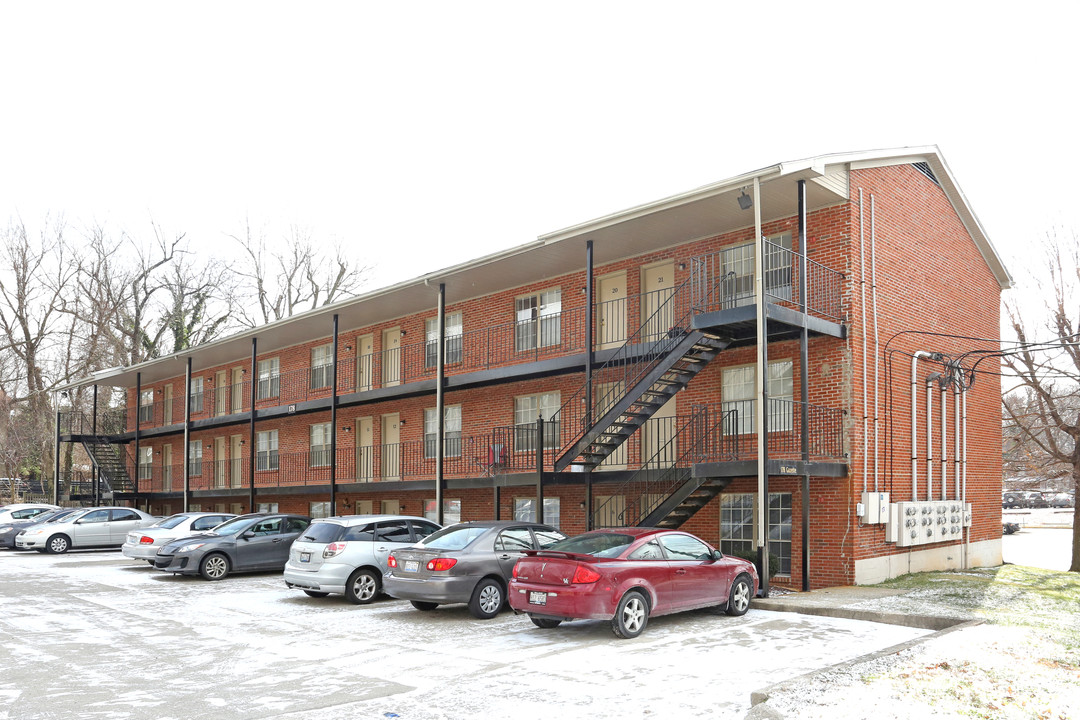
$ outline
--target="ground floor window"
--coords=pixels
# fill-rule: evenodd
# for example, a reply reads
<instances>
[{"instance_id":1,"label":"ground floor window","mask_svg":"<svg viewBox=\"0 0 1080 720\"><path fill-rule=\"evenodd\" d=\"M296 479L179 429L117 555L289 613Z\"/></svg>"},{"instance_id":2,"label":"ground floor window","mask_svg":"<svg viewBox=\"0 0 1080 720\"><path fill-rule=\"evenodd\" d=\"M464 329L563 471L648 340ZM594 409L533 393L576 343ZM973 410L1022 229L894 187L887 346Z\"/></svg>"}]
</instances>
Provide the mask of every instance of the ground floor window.
<instances>
[{"instance_id":1,"label":"ground floor window","mask_svg":"<svg viewBox=\"0 0 1080 720\"><path fill-rule=\"evenodd\" d=\"M514 520L525 522L538 522L536 510L536 498L514 498ZM560 498L552 498L544 497L544 524L557 528L560 528Z\"/></svg>"},{"instance_id":2,"label":"ground floor window","mask_svg":"<svg viewBox=\"0 0 1080 720\"><path fill-rule=\"evenodd\" d=\"M262 513L278 513L278 503L257 503L257 512Z\"/></svg>"},{"instance_id":3,"label":"ground floor window","mask_svg":"<svg viewBox=\"0 0 1080 720\"><path fill-rule=\"evenodd\" d=\"M324 518L330 516L330 502L328 501L309 502L309 516L312 518Z\"/></svg>"},{"instance_id":4,"label":"ground floor window","mask_svg":"<svg viewBox=\"0 0 1080 720\"><path fill-rule=\"evenodd\" d=\"M720 531L720 550L729 554L741 554L752 553L755 549L754 541L757 518L756 493L725 493L721 500ZM775 555L780 561L778 574L791 576L791 547L792 493L769 493L768 539L770 555Z\"/></svg>"},{"instance_id":5,"label":"ground floor window","mask_svg":"<svg viewBox=\"0 0 1080 720\"><path fill-rule=\"evenodd\" d=\"M443 525L450 525L461 521L461 501L453 499L443 499ZM429 499L424 501L424 517L430 521L438 522L436 509L437 505L435 499Z\"/></svg>"}]
</instances>

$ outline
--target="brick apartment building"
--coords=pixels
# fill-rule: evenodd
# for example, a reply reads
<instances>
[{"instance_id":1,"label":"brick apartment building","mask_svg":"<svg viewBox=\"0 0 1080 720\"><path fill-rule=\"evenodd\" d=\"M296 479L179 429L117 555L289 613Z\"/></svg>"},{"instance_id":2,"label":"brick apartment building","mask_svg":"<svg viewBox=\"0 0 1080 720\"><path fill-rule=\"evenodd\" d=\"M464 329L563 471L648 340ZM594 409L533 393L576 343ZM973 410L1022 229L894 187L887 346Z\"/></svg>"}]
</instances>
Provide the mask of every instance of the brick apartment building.
<instances>
[{"instance_id":1,"label":"brick apartment building","mask_svg":"<svg viewBox=\"0 0 1080 720\"><path fill-rule=\"evenodd\" d=\"M769 167L540 237L533 242L136 366L105 371L74 384L122 391L126 406L60 409L57 460L62 443L81 443L95 462L93 474L61 473L57 499L90 501L104 496L161 514L187 509L274 510L323 515L393 511L451 521L495 518L542 519L572 533L593 527L647 524L684 528L731 552L766 552L780 560L774 583L806 588L873 582L915 570L1000 564L1000 387L966 352L996 349L1000 294L1012 281L935 146L823 156Z\"/></svg>"}]
</instances>

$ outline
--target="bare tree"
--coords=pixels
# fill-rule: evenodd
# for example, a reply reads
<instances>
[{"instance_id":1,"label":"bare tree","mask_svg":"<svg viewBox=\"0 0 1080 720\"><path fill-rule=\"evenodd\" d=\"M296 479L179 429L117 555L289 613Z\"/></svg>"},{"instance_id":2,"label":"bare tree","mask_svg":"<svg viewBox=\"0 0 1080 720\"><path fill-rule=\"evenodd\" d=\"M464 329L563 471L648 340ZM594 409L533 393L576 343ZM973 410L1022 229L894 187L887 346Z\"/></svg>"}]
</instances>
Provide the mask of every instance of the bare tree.
<instances>
[{"instance_id":1,"label":"bare tree","mask_svg":"<svg viewBox=\"0 0 1080 720\"><path fill-rule=\"evenodd\" d=\"M1018 380L1018 386L1004 396L1005 416L1017 438L1025 446L1023 454L1028 465L1052 473L1057 472L1068 478L1074 491L1080 490L1080 352L1080 241L1074 231L1069 238L1055 232L1047 236L1046 255L1050 285L1045 307L1047 313L1042 324L1055 340L1049 343L1033 343L1020 308L1014 301L1005 302L1009 324L1019 341L1018 350L1004 354L1004 362ZM1080 572L1080 507L1074 504L1071 572Z\"/></svg>"},{"instance_id":2,"label":"bare tree","mask_svg":"<svg viewBox=\"0 0 1080 720\"><path fill-rule=\"evenodd\" d=\"M340 245L334 245L325 253L308 231L294 226L283 240L284 251L268 250L265 235L254 233L248 220L243 236L230 235L242 248L245 264L236 270L239 294L250 302L237 303L238 320L245 326L254 327L310 310L356 294L365 281L366 266L358 265L347 257Z\"/></svg>"},{"instance_id":3,"label":"bare tree","mask_svg":"<svg viewBox=\"0 0 1080 720\"><path fill-rule=\"evenodd\" d=\"M233 303L230 273L226 265L220 264L215 267L193 267L188 254L181 254L176 262L171 265L171 274L165 279L166 301L159 311L163 320L161 330L171 335L171 343L167 343L159 337L155 344L158 350L177 352L211 341L229 328Z\"/></svg>"}]
</instances>

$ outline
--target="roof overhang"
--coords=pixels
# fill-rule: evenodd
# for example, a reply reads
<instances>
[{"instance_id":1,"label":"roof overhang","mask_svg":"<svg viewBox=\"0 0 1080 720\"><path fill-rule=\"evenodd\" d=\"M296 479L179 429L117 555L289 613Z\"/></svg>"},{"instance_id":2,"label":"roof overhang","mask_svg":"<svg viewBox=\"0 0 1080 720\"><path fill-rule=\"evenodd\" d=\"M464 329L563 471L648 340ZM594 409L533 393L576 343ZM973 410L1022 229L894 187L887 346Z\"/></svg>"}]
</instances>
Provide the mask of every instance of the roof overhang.
<instances>
[{"instance_id":1,"label":"roof overhang","mask_svg":"<svg viewBox=\"0 0 1080 720\"><path fill-rule=\"evenodd\" d=\"M134 387L138 378L144 386L183 374L189 357L194 371L230 364L322 337L332 337L333 317L337 314L340 331L366 327L427 311L436 312L439 284L445 284L448 305L582 270L585 264L586 242L592 241L596 268L663 248L753 226L753 209L742 209L736 199L744 190L749 193L756 178L760 184L762 220L767 222L797 214L797 181L807 180L807 204L809 212L849 200L848 169L921 161L929 163L1003 288L1012 285L1008 274L936 148L930 147L829 155L775 165L540 236L537 240L201 345L193 349L126 368L111 368L70 384L66 388L90 384Z\"/></svg>"}]
</instances>

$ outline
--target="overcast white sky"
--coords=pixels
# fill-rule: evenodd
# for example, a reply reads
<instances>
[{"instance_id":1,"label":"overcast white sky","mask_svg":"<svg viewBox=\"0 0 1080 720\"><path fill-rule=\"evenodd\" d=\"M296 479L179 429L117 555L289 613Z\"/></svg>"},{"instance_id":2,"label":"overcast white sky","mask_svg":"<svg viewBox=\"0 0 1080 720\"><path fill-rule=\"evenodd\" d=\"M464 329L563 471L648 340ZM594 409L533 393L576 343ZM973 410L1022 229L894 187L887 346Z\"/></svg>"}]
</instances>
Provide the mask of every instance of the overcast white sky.
<instances>
[{"instance_id":1,"label":"overcast white sky","mask_svg":"<svg viewBox=\"0 0 1080 720\"><path fill-rule=\"evenodd\" d=\"M1080 142L1077 131L1077 3L890 3L886 13L867 3L651 3L619 2L203 3L3 3L0 15L0 223L17 216L33 226L49 212L76 229L97 221L148 237L151 217L169 233L186 232L196 249L221 255L246 218L276 239L293 223L349 245L359 262L377 265L369 289L534 239L540 234L774 163L823 153L937 143L990 236L1008 262L1054 225L1080 229Z\"/></svg>"}]
</instances>

